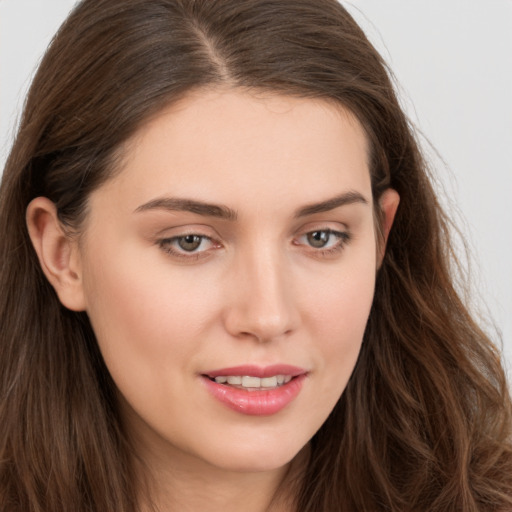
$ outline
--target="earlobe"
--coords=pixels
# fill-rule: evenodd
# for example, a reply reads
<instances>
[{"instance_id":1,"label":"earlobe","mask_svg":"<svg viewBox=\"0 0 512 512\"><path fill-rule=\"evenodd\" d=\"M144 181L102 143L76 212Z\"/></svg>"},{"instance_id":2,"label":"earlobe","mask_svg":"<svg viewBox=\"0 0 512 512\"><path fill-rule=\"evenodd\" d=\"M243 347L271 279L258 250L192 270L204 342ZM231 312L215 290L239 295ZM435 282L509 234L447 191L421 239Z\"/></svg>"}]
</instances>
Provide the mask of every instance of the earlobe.
<instances>
[{"instance_id":1,"label":"earlobe","mask_svg":"<svg viewBox=\"0 0 512 512\"><path fill-rule=\"evenodd\" d=\"M400 196L396 190L389 188L382 195L379 201L380 207L382 214L382 245L379 252L379 259L378 263L380 268L384 256L387 242L395 217L400 201Z\"/></svg>"},{"instance_id":2,"label":"earlobe","mask_svg":"<svg viewBox=\"0 0 512 512\"><path fill-rule=\"evenodd\" d=\"M29 235L39 260L42 269L46 277L55 290L61 303L69 309L76 311L84 311L85 303L81 275L80 260L76 241L67 234L59 221L55 204L45 197L37 197L27 206L26 219Z\"/></svg>"}]
</instances>

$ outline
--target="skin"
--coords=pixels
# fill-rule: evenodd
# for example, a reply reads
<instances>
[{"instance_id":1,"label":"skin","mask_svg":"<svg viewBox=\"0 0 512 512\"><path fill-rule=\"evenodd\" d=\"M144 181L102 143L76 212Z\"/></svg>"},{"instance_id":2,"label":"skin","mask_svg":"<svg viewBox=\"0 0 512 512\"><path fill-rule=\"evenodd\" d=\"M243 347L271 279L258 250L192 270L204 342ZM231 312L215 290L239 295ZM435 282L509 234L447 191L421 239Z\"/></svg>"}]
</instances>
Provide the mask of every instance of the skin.
<instances>
[{"instance_id":1,"label":"skin","mask_svg":"<svg viewBox=\"0 0 512 512\"><path fill-rule=\"evenodd\" d=\"M65 307L88 312L106 364L117 386L124 421L149 478L150 493L161 509L266 511L278 489L288 488L291 475L299 475L307 460L307 445L341 396L356 362L373 297L376 271L379 263L365 132L350 112L324 101L272 95L257 95L238 90L210 90L193 93L149 122L126 145L122 170L90 196L88 219L78 242L67 235L58 223L53 203L42 197L33 201L26 212L29 230L43 269ZM231 410L208 394L200 376L211 370L251 363L260 366L283 363L301 367L308 373L299 395L279 413L266 416L250 416ZM162 198L189 199L227 207L237 219L154 206ZM386 237L398 205L398 195L390 189L381 197ZM348 193L361 199L321 212L304 211L308 207ZM201 244L191 252L179 247L186 235L197 235ZM273 510L289 510L285 493L273 502ZM326 242L325 247L314 246L314 231Z\"/></svg>"}]
</instances>

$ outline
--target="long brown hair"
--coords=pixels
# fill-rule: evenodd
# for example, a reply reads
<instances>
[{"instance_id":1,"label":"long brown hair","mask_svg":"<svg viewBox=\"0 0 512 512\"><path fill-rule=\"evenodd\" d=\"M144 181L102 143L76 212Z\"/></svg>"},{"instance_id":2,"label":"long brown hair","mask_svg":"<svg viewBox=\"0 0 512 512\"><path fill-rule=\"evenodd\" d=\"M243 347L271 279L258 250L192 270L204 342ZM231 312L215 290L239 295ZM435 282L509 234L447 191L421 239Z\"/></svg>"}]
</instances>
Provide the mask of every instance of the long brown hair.
<instances>
[{"instance_id":1,"label":"long brown hair","mask_svg":"<svg viewBox=\"0 0 512 512\"><path fill-rule=\"evenodd\" d=\"M497 351L472 319L453 287L448 221L437 202L414 134L398 103L385 64L348 13L334 0L85 0L77 5L54 39L41 64L28 95L16 140L5 167L0 194L0 509L16 512L108 511L133 512L136 508L130 450L116 409L115 388L99 352L87 315L65 309L42 273L25 226L25 210L32 198L43 195L55 202L62 223L77 231L86 215L88 195L115 173L124 142L154 115L192 89L223 85L327 99L349 108L364 126L371 148L371 176L375 202L388 186L399 191L401 202L377 279L375 297L359 359L347 388L329 418L312 440L311 459L295 505L298 512L353 511L499 511L512 509L511 403Z\"/></svg>"}]
</instances>

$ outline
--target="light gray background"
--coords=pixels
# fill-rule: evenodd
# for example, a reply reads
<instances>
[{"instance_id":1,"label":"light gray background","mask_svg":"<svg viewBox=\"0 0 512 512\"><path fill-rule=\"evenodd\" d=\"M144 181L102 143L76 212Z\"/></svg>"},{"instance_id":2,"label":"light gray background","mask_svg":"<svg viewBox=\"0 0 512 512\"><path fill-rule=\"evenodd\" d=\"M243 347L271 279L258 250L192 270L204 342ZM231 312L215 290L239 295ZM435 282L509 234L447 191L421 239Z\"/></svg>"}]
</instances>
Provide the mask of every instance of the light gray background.
<instances>
[{"instance_id":1,"label":"light gray background","mask_svg":"<svg viewBox=\"0 0 512 512\"><path fill-rule=\"evenodd\" d=\"M432 161L443 190L443 203L455 217L472 250L472 287L474 308L483 318L484 327L497 339L493 329L494 323L503 335L503 348L510 375L512 371L512 168L510 156L512 145L512 0L355 0L344 2L395 72L402 101L412 120L425 136L424 147ZM49 40L75 2L71 0L0 0L0 170L4 164L16 122L30 78Z\"/></svg>"}]
</instances>

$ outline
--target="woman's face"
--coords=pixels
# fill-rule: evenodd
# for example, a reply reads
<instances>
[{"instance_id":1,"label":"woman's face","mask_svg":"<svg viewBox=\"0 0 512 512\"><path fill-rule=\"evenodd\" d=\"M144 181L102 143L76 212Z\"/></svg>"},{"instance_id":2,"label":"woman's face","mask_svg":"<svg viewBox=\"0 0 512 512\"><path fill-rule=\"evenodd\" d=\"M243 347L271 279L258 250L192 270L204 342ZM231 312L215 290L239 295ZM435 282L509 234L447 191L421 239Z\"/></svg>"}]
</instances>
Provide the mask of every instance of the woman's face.
<instances>
[{"instance_id":1,"label":"woman's face","mask_svg":"<svg viewBox=\"0 0 512 512\"><path fill-rule=\"evenodd\" d=\"M291 460L321 426L340 397L356 363L373 296L377 261L372 198L365 136L359 123L346 111L324 101L271 95L257 96L238 91L205 91L191 95L154 119L129 142L121 172L91 195L89 215L78 250L85 305L107 366L118 388L126 427L155 458L165 454L186 459L190 463L240 471L279 468Z\"/></svg>"}]
</instances>

